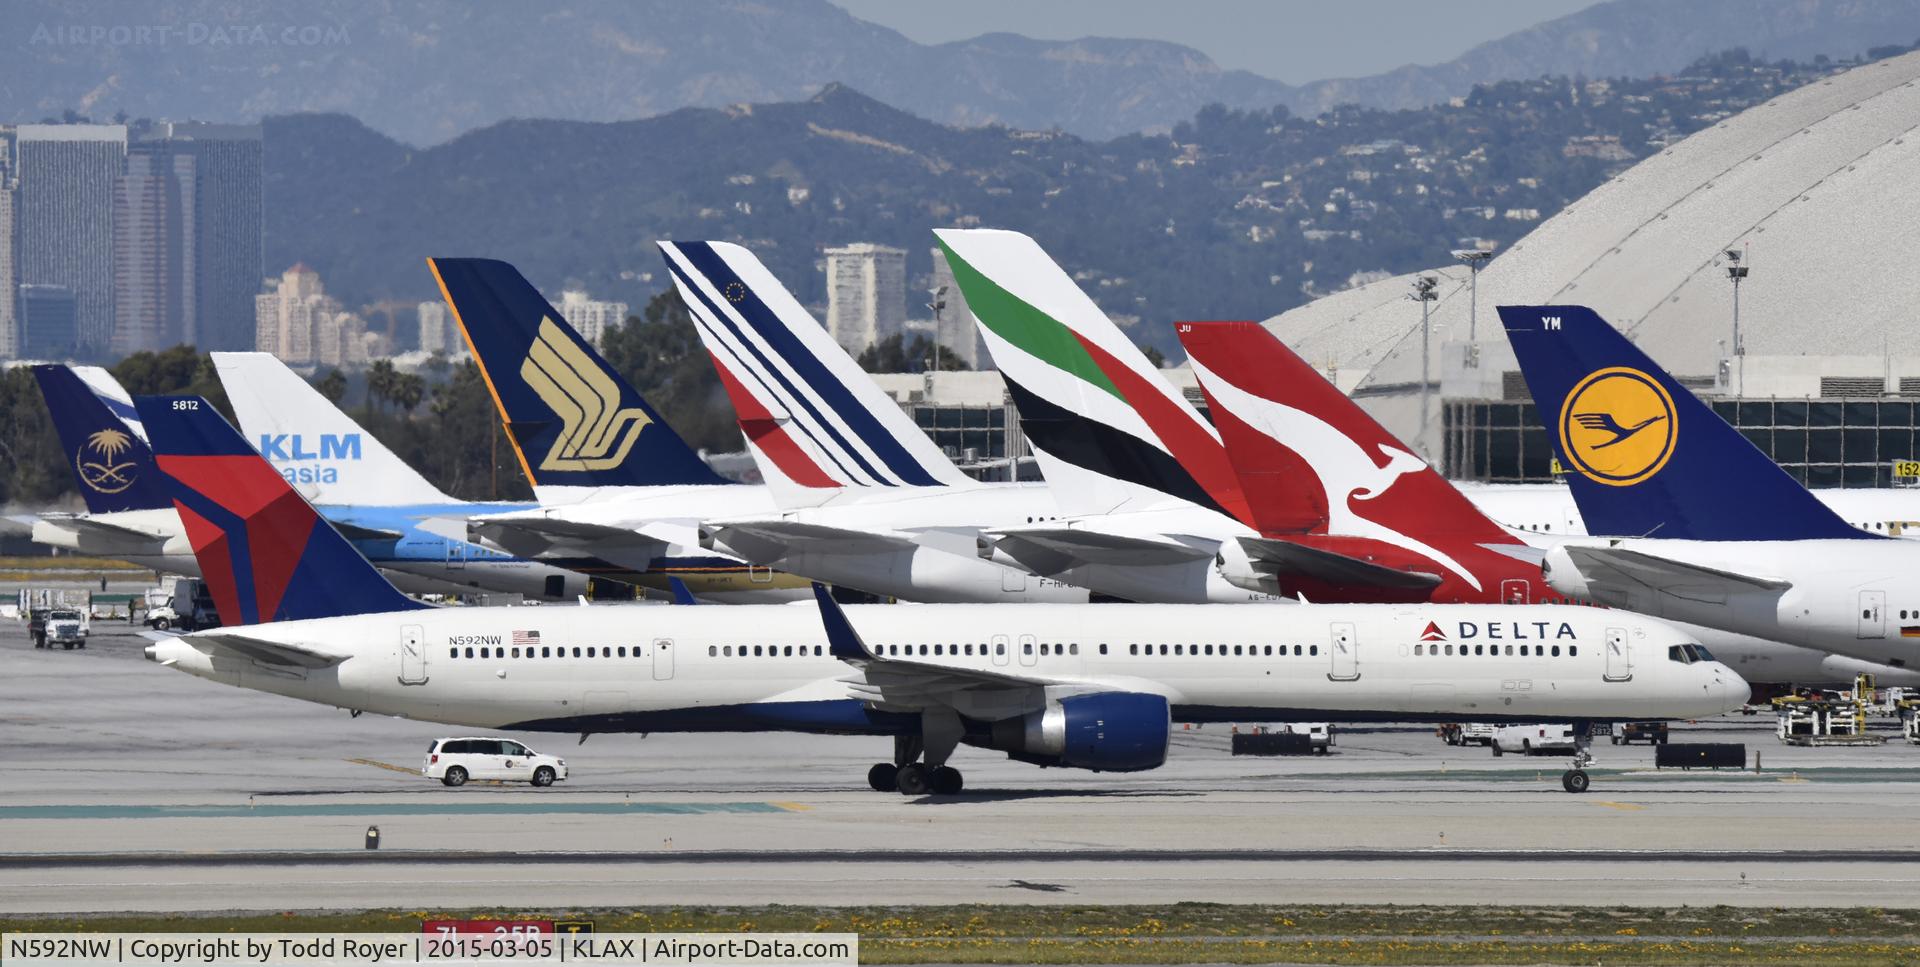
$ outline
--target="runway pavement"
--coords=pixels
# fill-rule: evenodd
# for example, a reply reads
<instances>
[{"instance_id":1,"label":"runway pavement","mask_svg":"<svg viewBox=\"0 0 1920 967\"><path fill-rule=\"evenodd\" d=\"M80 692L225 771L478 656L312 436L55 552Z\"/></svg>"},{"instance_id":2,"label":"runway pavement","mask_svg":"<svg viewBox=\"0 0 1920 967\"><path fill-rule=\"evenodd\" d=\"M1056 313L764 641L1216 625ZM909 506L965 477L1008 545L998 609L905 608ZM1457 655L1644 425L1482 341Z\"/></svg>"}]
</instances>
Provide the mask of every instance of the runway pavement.
<instances>
[{"instance_id":1,"label":"runway pavement","mask_svg":"<svg viewBox=\"0 0 1920 967\"><path fill-rule=\"evenodd\" d=\"M1332 757L1234 758L1225 727L1181 732L1167 767L1135 776L1035 769L977 749L957 754L969 791L958 797L909 798L866 790L864 772L889 749L882 740L769 734L616 736L515 736L568 759L574 778L551 789L481 785L449 790L416 774L429 740L461 729L347 713L212 684L140 660L141 638L101 625L87 650L36 652L10 622L0 634L0 909L24 912L738 903L1150 902L1561 903L1917 906L1920 898L1920 749L1898 741L1867 749L1796 749L1777 744L1768 718L1728 717L1686 728L1675 740L1744 741L1765 760L1762 773L1653 772L1650 748L1599 746L1593 791L1580 797L1560 791L1563 763L1444 746L1420 725L1343 730ZM382 850L361 849L367 826L380 826Z\"/></svg>"}]
</instances>

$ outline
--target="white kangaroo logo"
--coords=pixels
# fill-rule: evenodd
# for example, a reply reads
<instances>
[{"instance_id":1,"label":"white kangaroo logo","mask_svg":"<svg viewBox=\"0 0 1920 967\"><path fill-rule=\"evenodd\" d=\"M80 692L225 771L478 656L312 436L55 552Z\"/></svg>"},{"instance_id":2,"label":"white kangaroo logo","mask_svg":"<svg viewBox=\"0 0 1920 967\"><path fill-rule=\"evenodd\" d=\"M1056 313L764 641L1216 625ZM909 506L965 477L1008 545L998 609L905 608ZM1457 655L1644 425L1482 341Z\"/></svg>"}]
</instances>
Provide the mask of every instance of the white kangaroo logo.
<instances>
[{"instance_id":1,"label":"white kangaroo logo","mask_svg":"<svg viewBox=\"0 0 1920 967\"><path fill-rule=\"evenodd\" d=\"M1405 534L1353 511L1348 499L1366 501L1385 494L1403 475L1427 469L1427 464L1417 456L1397 447L1377 446L1388 465L1382 467L1355 441L1314 414L1251 394L1216 376L1195 360L1191 364L1220 406L1307 461L1324 491L1328 512L1328 531L1332 534L1369 538L1421 554L1446 567L1477 590L1483 589L1477 578L1450 556Z\"/></svg>"}]
</instances>

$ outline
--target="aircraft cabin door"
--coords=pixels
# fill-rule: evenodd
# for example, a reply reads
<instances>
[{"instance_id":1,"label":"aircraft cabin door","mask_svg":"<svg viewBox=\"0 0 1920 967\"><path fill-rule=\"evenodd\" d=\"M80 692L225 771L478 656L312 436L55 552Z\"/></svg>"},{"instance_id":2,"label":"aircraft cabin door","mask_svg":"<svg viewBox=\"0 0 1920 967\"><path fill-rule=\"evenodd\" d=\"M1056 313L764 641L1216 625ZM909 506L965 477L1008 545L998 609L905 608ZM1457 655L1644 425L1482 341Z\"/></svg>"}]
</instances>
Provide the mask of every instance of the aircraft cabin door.
<instances>
[{"instance_id":1,"label":"aircraft cabin door","mask_svg":"<svg viewBox=\"0 0 1920 967\"><path fill-rule=\"evenodd\" d=\"M1604 680L1612 682L1628 681L1633 678L1627 632L1621 628L1608 628L1606 631Z\"/></svg>"},{"instance_id":2,"label":"aircraft cabin door","mask_svg":"<svg viewBox=\"0 0 1920 967\"><path fill-rule=\"evenodd\" d=\"M1330 624L1330 657L1331 665L1328 677L1334 681L1356 681L1360 676L1357 666L1357 638L1354 624L1345 622L1338 622Z\"/></svg>"},{"instance_id":3,"label":"aircraft cabin door","mask_svg":"<svg viewBox=\"0 0 1920 967\"><path fill-rule=\"evenodd\" d=\"M1005 635L995 635L991 637L992 657L993 664L997 666L1006 666L1009 661L1008 651L1010 646L1009 638Z\"/></svg>"},{"instance_id":4,"label":"aircraft cabin door","mask_svg":"<svg viewBox=\"0 0 1920 967\"><path fill-rule=\"evenodd\" d=\"M665 681L673 679L674 664L673 643L671 639L660 638L654 640L652 644L653 656L653 676L655 680Z\"/></svg>"},{"instance_id":5,"label":"aircraft cabin door","mask_svg":"<svg viewBox=\"0 0 1920 967\"><path fill-rule=\"evenodd\" d=\"M401 664L399 680L402 684L411 685L423 684L427 681L426 658L423 628L418 625L404 625L401 630L400 652Z\"/></svg>"},{"instance_id":6,"label":"aircraft cabin door","mask_svg":"<svg viewBox=\"0 0 1920 967\"><path fill-rule=\"evenodd\" d=\"M1856 637L1862 639L1875 638L1884 638L1886 633L1885 620L1885 591L1861 591L1859 596L1860 616Z\"/></svg>"},{"instance_id":7,"label":"aircraft cabin door","mask_svg":"<svg viewBox=\"0 0 1920 967\"><path fill-rule=\"evenodd\" d=\"M1019 664L1023 666L1033 666L1037 663L1036 642L1035 636L1029 635L1021 635L1018 640L1019 658Z\"/></svg>"},{"instance_id":8,"label":"aircraft cabin door","mask_svg":"<svg viewBox=\"0 0 1920 967\"><path fill-rule=\"evenodd\" d=\"M1016 568L1002 566L1002 590L1006 593L1026 592L1028 573Z\"/></svg>"},{"instance_id":9,"label":"aircraft cabin door","mask_svg":"<svg viewBox=\"0 0 1920 967\"><path fill-rule=\"evenodd\" d=\"M467 563L467 545L461 541L449 540L446 543L446 565L451 570L463 570Z\"/></svg>"}]
</instances>

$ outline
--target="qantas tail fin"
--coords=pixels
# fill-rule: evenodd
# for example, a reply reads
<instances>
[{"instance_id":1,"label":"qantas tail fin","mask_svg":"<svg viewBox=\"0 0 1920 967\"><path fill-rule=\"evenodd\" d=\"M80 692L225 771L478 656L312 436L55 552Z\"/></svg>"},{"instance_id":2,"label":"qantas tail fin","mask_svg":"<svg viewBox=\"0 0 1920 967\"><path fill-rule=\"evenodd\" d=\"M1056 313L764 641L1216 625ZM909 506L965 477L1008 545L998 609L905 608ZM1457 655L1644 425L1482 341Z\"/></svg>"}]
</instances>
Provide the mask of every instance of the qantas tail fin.
<instances>
[{"instance_id":1,"label":"qantas tail fin","mask_svg":"<svg viewBox=\"0 0 1920 967\"><path fill-rule=\"evenodd\" d=\"M1499 306L1498 313L1590 534L1701 540L1779 540L1874 537L1847 524L1590 308L1579 306Z\"/></svg>"},{"instance_id":2,"label":"qantas tail fin","mask_svg":"<svg viewBox=\"0 0 1920 967\"><path fill-rule=\"evenodd\" d=\"M434 258L428 262L501 411L525 472L536 487L640 486L725 483L606 361L590 346L512 265L495 260Z\"/></svg>"},{"instance_id":3,"label":"qantas tail fin","mask_svg":"<svg viewBox=\"0 0 1920 967\"><path fill-rule=\"evenodd\" d=\"M311 502L322 505L387 506L454 502L276 357L266 353L214 352L212 358L245 437Z\"/></svg>"},{"instance_id":4,"label":"qantas tail fin","mask_svg":"<svg viewBox=\"0 0 1920 967\"><path fill-rule=\"evenodd\" d=\"M871 379L749 250L725 242L660 242L665 261L731 399L763 474L802 487L913 487L974 485Z\"/></svg>"},{"instance_id":5,"label":"qantas tail fin","mask_svg":"<svg viewBox=\"0 0 1920 967\"><path fill-rule=\"evenodd\" d=\"M1517 542L1343 393L1262 326L1253 322L1179 323L1177 330L1209 402L1210 412L1241 481L1260 531L1268 536L1313 533L1372 536L1381 528L1429 541L1444 536L1485 543Z\"/></svg>"},{"instance_id":6,"label":"qantas tail fin","mask_svg":"<svg viewBox=\"0 0 1920 967\"><path fill-rule=\"evenodd\" d=\"M1216 432L1031 237L1011 231L942 229L935 232L1020 414L1021 424L1064 513L1074 515L1144 509L1182 501L1222 513L1252 526L1251 512Z\"/></svg>"},{"instance_id":7,"label":"qantas tail fin","mask_svg":"<svg viewBox=\"0 0 1920 967\"><path fill-rule=\"evenodd\" d=\"M409 610L426 607L400 593L336 531L320 517L206 400L193 396L139 397L135 403L153 441L157 467L169 483L172 498L219 613L231 625Z\"/></svg>"},{"instance_id":8,"label":"qantas tail fin","mask_svg":"<svg viewBox=\"0 0 1920 967\"><path fill-rule=\"evenodd\" d=\"M102 394L68 366L40 365L32 367L61 443L62 454L75 476L79 491L90 513L104 513L172 507L168 491L154 468L153 455L144 437L126 423Z\"/></svg>"}]
</instances>

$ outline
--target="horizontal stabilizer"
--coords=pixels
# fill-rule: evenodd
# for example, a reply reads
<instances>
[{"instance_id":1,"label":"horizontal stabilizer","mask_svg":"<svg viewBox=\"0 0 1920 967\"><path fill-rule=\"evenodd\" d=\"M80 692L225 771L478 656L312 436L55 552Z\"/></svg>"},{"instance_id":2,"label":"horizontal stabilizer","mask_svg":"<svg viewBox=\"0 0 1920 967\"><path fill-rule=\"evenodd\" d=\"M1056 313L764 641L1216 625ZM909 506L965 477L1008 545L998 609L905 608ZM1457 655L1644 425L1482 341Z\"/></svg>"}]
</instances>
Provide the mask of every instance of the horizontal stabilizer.
<instances>
[{"instance_id":1,"label":"horizontal stabilizer","mask_svg":"<svg viewBox=\"0 0 1920 967\"><path fill-rule=\"evenodd\" d=\"M1257 571L1279 577L1284 585L1287 578L1302 578L1334 584L1394 590L1424 590L1438 586L1443 579L1436 574L1395 569L1343 554L1282 539L1243 537L1238 540Z\"/></svg>"},{"instance_id":2,"label":"horizontal stabilizer","mask_svg":"<svg viewBox=\"0 0 1920 967\"><path fill-rule=\"evenodd\" d=\"M715 549L729 552L755 564L769 564L796 554L833 555L865 555L917 551L922 545L907 537L888 532L870 531L785 520L747 520L735 522L712 522L705 529L704 543Z\"/></svg>"},{"instance_id":3,"label":"horizontal stabilizer","mask_svg":"<svg viewBox=\"0 0 1920 967\"><path fill-rule=\"evenodd\" d=\"M37 533L43 527L60 529L78 535L85 549L119 547L131 552L141 551L150 552L165 542L167 536L142 529L113 523L99 517L80 515L43 514L35 521L34 528Z\"/></svg>"},{"instance_id":4,"label":"horizontal stabilizer","mask_svg":"<svg viewBox=\"0 0 1920 967\"><path fill-rule=\"evenodd\" d=\"M1208 560L1217 552L1213 549L1194 546L1174 540L1145 538L1060 527L1045 527L990 532L988 538L996 549L1035 574L1056 575L1075 567L1093 565L1133 567L1176 565Z\"/></svg>"},{"instance_id":5,"label":"horizontal stabilizer","mask_svg":"<svg viewBox=\"0 0 1920 967\"><path fill-rule=\"evenodd\" d=\"M209 644L254 660L271 664L316 669L337 665L350 656L321 650L308 646L275 642L222 630L196 633L182 638L196 645Z\"/></svg>"},{"instance_id":6,"label":"horizontal stabilizer","mask_svg":"<svg viewBox=\"0 0 1920 967\"><path fill-rule=\"evenodd\" d=\"M1731 593L1749 593L1757 591L1785 591L1793 586L1792 581L1781 578L1748 574L1711 567L1620 547L1569 545L1566 552L1590 583L1603 582L1608 571L1657 590L1685 589L1694 592L1681 596L1694 597L1703 587Z\"/></svg>"}]
</instances>

